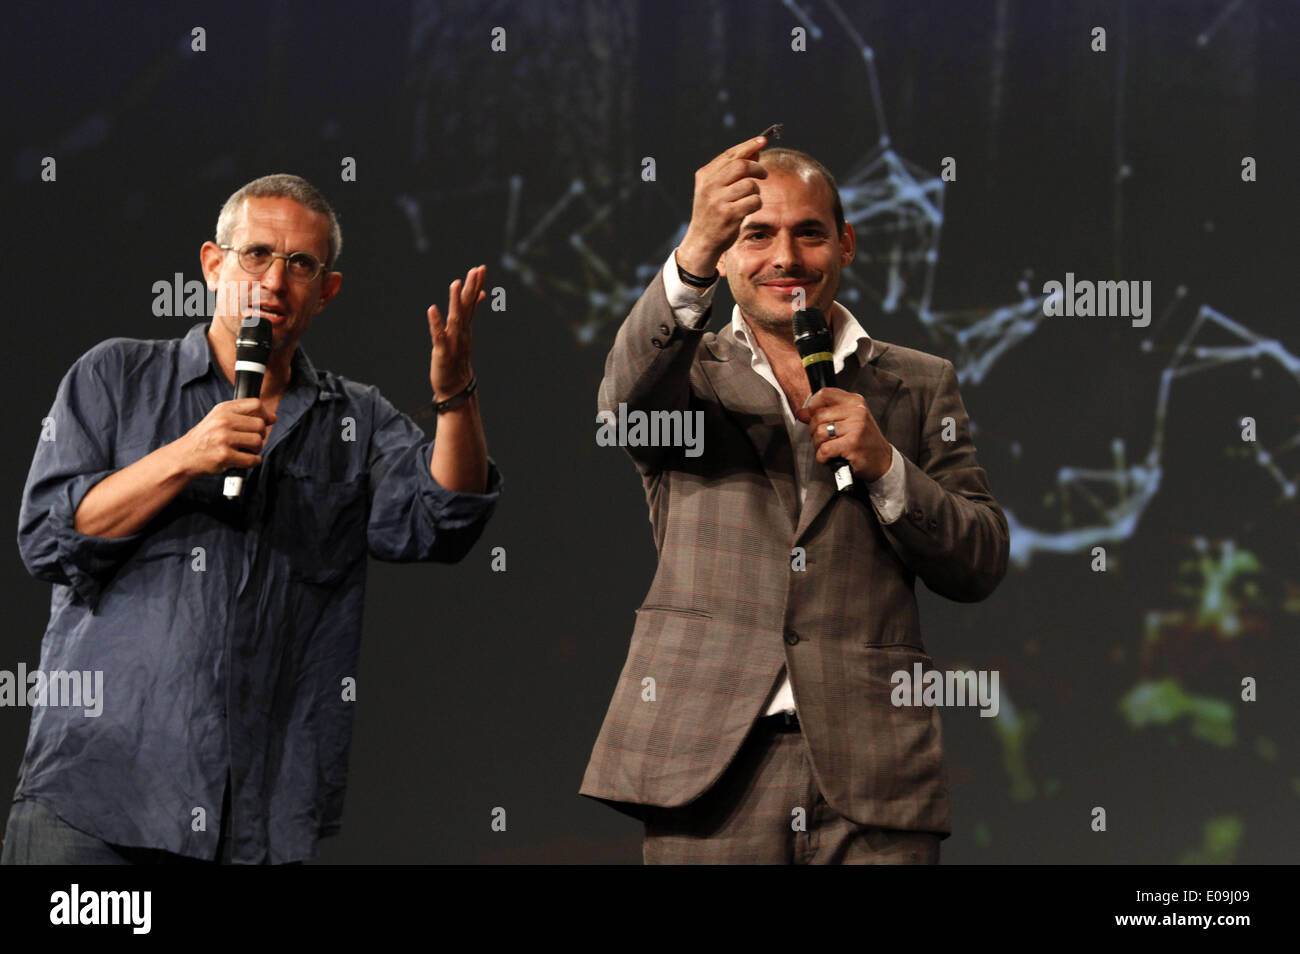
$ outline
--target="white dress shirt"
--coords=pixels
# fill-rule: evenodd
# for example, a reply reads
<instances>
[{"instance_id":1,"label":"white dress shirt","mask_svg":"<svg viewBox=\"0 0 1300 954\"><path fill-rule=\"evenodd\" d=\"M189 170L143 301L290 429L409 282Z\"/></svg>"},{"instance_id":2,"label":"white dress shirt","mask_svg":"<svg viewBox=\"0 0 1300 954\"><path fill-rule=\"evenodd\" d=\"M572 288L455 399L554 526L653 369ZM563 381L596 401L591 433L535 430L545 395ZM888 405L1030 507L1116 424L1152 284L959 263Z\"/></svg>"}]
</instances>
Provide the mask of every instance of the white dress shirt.
<instances>
[{"instance_id":1,"label":"white dress shirt","mask_svg":"<svg viewBox=\"0 0 1300 954\"><path fill-rule=\"evenodd\" d=\"M798 421L776 378L766 354L756 341L738 306L733 307L731 323L736 340L751 350L751 367L776 390L791 442L797 454L802 450L813 454L813 439L807 424ZM678 273L674 249L663 268L663 280L669 304L679 325L697 329L709 308L718 285L717 281L703 290L682 282ZM842 370L849 355L857 353L862 364L870 360L874 345L867 333L848 310L837 301L827 317L833 332L833 364L836 375ZM892 448L891 467L881 478L865 485L881 524L890 524L900 517L904 508L904 465L898 448ZM788 675L783 666L780 682L771 695L764 710L766 715L796 711L796 705ZM796 467L793 475L802 508L807 492Z\"/></svg>"}]
</instances>

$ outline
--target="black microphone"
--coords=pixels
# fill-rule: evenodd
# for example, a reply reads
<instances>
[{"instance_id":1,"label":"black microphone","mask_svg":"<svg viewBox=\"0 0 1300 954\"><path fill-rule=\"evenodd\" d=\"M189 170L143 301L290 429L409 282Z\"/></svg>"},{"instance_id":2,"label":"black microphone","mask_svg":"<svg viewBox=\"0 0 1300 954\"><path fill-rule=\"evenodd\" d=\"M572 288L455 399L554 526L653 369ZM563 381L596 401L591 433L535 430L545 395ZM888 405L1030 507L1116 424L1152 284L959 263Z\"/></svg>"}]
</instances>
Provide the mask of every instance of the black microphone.
<instances>
[{"instance_id":1,"label":"black microphone","mask_svg":"<svg viewBox=\"0 0 1300 954\"><path fill-rule=\"evenodd\" d=\"M235 400L251 397L259 397L271 350L273 330L270 320L260 316L250 316L242 320L236 346L235 381ZM225 499L236 500L241 496L246 469L229 470L225 476L223 492Z\"/></svg>"},{"instance_id":2,"label":"black microphone","mask_svg":"<svg viewBox=\"0 0 1300 954\"><path fill-rule=\"evenodd\" d=\"M793 332L794 340L814 394L824 387L835 387L833 356L833 337L822 311L816 307L795 311L793 318ZM837 492L849 489L853 483L853 473L846 459L836 457L829 462L833 471Z\"/></svg>"}]
</instances>

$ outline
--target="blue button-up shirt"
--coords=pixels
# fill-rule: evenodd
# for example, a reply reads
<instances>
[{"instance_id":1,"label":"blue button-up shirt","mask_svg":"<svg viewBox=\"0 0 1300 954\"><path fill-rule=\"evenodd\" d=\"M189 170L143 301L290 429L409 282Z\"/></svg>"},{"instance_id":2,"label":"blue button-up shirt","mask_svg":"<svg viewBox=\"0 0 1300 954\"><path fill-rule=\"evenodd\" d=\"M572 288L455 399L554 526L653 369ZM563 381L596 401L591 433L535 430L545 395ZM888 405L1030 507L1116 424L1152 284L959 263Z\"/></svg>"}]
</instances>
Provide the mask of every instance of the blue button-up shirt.
<instances>
[{"instance_id":1,"label":"blue button-up shirt","mask_svg":"<svg viewBox=\"0 0 1300 954\"><path fill-rule=\"evenodd\" d=\"M50 699L34 708L16 793L43 802L73 826L114 844L148 847L211 860L217 849L223 791L230 775L233 861L278 863L313 858L317 840L340 829L355 696L367 554L389 561L458 561L475 544L498 499L502 477L492 461L485 494L457 493L439 486L429 472L433 441L374 388L314 368L300 347L260 464L249 473L240 502L224 500L221 474L196 478L140 532L115 540L84 535L74 529L74 515L87 491L103 478L182 436L234 390L212 355L203 324L179 340L106 340L78 359L61 383L36 450L21 504L18 540L23 559L34 576L53 583L50 620L41 646L41 671L103 673L100 713Z\"/></svg>"}]
</instances>

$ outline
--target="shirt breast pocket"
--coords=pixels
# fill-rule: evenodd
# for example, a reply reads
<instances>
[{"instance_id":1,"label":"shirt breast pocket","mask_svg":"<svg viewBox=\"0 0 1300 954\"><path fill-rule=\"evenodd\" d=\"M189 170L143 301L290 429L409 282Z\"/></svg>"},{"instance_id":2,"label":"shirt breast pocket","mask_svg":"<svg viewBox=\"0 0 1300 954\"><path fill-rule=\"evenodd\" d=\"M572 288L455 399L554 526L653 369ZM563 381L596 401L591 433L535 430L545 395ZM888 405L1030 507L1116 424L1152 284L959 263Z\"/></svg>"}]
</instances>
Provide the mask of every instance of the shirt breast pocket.
<instances>
[{"instance_id":1,"label":"shirt breast pocket","mask_svg":"<svg viewBox=\"0 0 1300 954\"><path fill-rule=\"evenodd\" d=\"M278 476L274 498L271 535L276 547L287 560L290 576L303 581L331 585L342 581L366 555L369 501L367 477L363 474L345 480L322 480L318 476L285 471Z\"/></svg>"}]
</instances>

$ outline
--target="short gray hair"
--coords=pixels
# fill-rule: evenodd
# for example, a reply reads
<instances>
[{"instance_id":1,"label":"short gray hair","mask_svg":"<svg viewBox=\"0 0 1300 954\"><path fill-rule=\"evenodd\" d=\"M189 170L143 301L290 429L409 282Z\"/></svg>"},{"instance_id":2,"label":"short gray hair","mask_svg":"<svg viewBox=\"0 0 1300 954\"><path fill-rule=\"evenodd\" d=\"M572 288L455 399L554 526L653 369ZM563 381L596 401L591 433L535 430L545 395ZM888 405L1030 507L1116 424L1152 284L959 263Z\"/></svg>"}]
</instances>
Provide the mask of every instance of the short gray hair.
<instances>
[{"instance_id":1,"label":"short gray hair","mask_svg":"<svg viewBox=\"0 0 1300 954\"><path fill-rule=\"evenodd\" d=\"M289 174L273 174L258 178L246 184L228 198L220 211L216 227L216 240L218 244L228 244L241 212L243 201L248 198L289 198L312 210L325 215L329 222L328 256L325 265L331 269L337 262L341 254L342 238L338 216L323 194L306 180L298 176Z\"/></svg>"}]
</instances>

